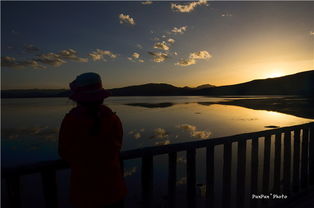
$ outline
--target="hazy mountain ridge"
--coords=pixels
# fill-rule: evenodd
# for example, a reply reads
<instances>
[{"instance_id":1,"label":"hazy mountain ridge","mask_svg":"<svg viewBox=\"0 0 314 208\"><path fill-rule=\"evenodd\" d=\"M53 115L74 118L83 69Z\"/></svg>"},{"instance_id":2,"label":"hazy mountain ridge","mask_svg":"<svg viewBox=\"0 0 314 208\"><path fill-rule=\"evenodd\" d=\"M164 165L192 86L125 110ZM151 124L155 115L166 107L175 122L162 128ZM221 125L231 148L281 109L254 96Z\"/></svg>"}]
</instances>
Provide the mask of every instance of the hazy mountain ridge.
<instances>
[{"instance_id":1,"label":"hazy mountain ridge","mask_svg":"<svg viewBox=\"0 0 314 208\"><path fill-rule=\"evenodd\" d=\"M311 70L281 77L255 80L243 83L232 85L216 87L208 84L198 86L194 88L188 87L178 87L164 83L151 83L140 85L128 86L126 87L109 89L113 96L168 96L191 95L211 95L215 96L224 95L294 95L309 96L313 97L314 93L314 70ZM45 90L41 89L29 89L25 90L1 90L1 98L21 98L44 97L65 97L69 96L70 91L65 89L60 89L56 90L50 89Z\"/></svg>"},{"instance_id":2,"label":"hazy mountain ridge","mask_svg":"<svg viewBox=\"0 0 314 208\"><path fill-rule=\"evenodd\" d=\"M198 95L293 95L314 96L314 70L310 70L312 71L307 71L285 76L276 78L260 79L238 84L218 87L212 88L202 89L195 92Z\"/></svg>"}]
</instances>

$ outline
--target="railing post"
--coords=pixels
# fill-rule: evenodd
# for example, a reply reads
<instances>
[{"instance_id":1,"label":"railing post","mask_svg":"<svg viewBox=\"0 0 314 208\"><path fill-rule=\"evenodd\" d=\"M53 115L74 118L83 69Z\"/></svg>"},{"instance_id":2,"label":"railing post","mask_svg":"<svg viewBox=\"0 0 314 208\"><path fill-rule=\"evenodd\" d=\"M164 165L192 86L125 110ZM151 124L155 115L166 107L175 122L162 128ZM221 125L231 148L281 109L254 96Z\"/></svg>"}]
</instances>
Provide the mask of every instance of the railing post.
<instances>
[{"instance_id":1,"label":"railing post","mask_svg":"<svg viewBox=\"0 0 314 208\"><path fill-rule=\"evenodd\" d=\"M281 133L277 133L275 136L275 150L274 167L274 188L273 186L274 193L280 193L281 179L281 142L282 144L281 139L282 141Z\"/></svg>"},{"instance_id":2,"label":"railing post","mask_svg":"<svg viewBox=\"0 0 314 208\"><path fill-rule=\"evenodd\" d=\"M259 147L259 143L258 138L253 138L252 140L251 157L251 195L253 194L257 194L258 190L258 174L259 158L258 151ZM251 207L256 207L258 202L256 199L251 199Z\"/></svg>"},{"instance_id":3,"label":"railing post","mask_svg":"<svg viewBox=\"0 0 314 208\"><path fill-rule=\"evenodd\" d=\"M169 153L168 164L168 207L175 207L176 189L176 179L177 157L177 153L175 152L171 152Z\"/></svg>"},{"instance_id":4,"label":"railing post","mask_svg":"<svg viewBox=\"0 0 314 208\"><path fill-rule=\"evenodd\" d=\"M290 192L291 171L291 132L289 131L284 133L284 163L283 182L284 180L283 188L283 192L287 194L291 193Z\"/></svg>"},{"instance_id":5,"label":"railing post","mask_svg":"<svg viewBox=\"0 0 314 208\"><path fill-rule=\"evenodd\" d=\"M46 169L44 169L41 173L42 177L43 189L45 201L46 208L56 208L58 207L57 190L56 171L56 170L48 168Z\"/></svg>"},{"instance_id":6,"label":"railing post","mask_svg":"<svg viewBox=\"0 0 314 208\"><path fill-rule=\"evenodd\" d=\"M240 208L244 207L245 200L244 195L245 197L245 188L246 166L246 140L244 140L238 142L238 147L237 170L237 207Z\"/></svg>"},{"instance_id":7,"label":"railing post","mask_svg":"<svg viewBox=\"0 0 314 208\"><path fill-rule=\"evenodd\" d=\"M20 189L20 180L19 176L14 176L16 175L12 176L11 176L6 179L6 184L8 192L9 202L9 207L12 208L20 208L21 206Z\"/></svg>"},{"instance_id":8,"label":"railing post","mask_svg":"<svg viewBox=\"0 0 314 208\"><path fill-rule=\"evenodd\" d=\"M299 191L299 187L300 167L300 129L296 129L294 132L294 145L293 162L293 180L292 185L294 193Z\"/></svg>"},{"instance_id":9,"label":"railing post","mask_svg":"<svg viewBox=\"0 0 314 208\"><path fill-rule=\"evenodd\" d=\"M188 206L189 208L193 208L196 207L196 203L195 199L196 191L195 189L196 185L196 170L195 157L196 153L195 149L191 149L187 150L187 192Z\"/></svg>"},{"instance_id":10,"label":"railing post","mask_svg":"<svg viewBox=\"0 0 314 208\"><path fill-rule=\"evenodd\" d=\"M271 140L271 135L267 135L265 136L264 145L264 155L263 172L263 178L262 193L267 194L269 193L270 174L270 158ZM262 202L263 206L267 207L269 200L263 200Z\"/></svg>"},{"instance_id":11,"label":"railing post","mask_svg":"<svg viewBox=\"0 0 314 208\"><path fill-rule=\"evenodd\" d=\"M147 155L142 158L141 178L142 188L142 192L143 208L147 208L151 207L152 203L153 195L153 156L151 155Z\"/></svg>"},{"instance_id":12,"label":"railing post","mask_svg":"<svg viewBox=\"0 0 314 208\"><path fill-rule=\"evenodd\" d=\"M309 183L310 185L314 185L314 126L312 123L312 126L310 128L310 133L309 150L309 158L310 156L309 161Z\"/></svg>"},{"instance_id":13,"label":"railing post","mask_svg":"<svg viewBox=\"0 0 314 208\"><path fill-rule=\"evenodd\" d=\"M272 136L269 135L265 136L264 145L264 156L263 173L263 186L262 191L264 194L268 194L269 190L269 181L270 163L270 155L271 141L271 137ZM264 201L266 201L265 199Z\"/></svg>"},{"instance_id":14,"label":"railing post","mask_svg":"<svg viewBox=\"0 0 314 208\"><path fill-rule=\"evenodd\" d=\"M208 145L206 149L206 207L213 207L215 206L214 201L215 196L214 195L214 145Z\"/></svg>"},{"instance_id":15,"label":"railing post","mask_svg":"<svg viewBox=\"0 0 314 208\"><path fill-rule=\"evenodd\" d=\"M308 128L304 128L303 130L302 137L302 150L301 167L301 188L303 189L308 187L308 169L309 159L308 155L309 151L308 146L310 145L308 144L309 140L308 137L309 133Z\"/></svg>"},{"instance_id":16,"label":"railing post","mask_svg":"<svg viewBox=\"0 0 314 208\"><path fill-rule=\"evenodd\" d=\"M232 151L232 143L230 142L228 142L224 144L224 149L223 168L223 183L222 192L223 196L222 201L223 208L227 208L230 207L231 191L231 169Z\"/></svg>"}]
</instances>

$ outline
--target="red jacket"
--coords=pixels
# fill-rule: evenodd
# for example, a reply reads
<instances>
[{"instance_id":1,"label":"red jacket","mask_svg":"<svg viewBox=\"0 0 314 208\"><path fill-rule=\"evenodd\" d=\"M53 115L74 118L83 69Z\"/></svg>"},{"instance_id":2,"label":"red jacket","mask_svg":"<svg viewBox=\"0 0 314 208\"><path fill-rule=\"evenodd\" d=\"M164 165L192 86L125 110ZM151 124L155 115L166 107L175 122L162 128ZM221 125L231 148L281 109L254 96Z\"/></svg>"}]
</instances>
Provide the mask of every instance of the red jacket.
<instances>
[{"instance_id":1,"label":"red jacket","mask_svg":"<svg viewBox=\"0 0 314 208\"><path fill-rule=\"evenodd\" d=\"M80 106L72 109L65 117L62 122L59 137L59 155L70 164L71 172L70 199L74 206L79 207L96 207L114 203L124 198L127 191L123 178L123 174L120 163L120 151L122 143L123 131L120 120L116 114L112 112L110 108L103 105L100 108L101 125L100 132L96 135L91 135L90 131L95 121L89 113L86 107Z\"/></svg>"}]
</instances>

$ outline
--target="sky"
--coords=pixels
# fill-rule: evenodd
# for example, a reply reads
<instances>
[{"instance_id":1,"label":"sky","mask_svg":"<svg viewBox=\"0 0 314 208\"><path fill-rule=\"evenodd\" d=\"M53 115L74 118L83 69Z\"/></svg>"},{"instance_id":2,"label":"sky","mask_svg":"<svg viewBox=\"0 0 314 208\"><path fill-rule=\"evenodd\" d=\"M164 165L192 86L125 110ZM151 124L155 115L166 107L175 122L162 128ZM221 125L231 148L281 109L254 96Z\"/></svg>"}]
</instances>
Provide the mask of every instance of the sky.
<instances>
[{"instance_id":1,"label":"sky","mask_svg":"<svg viewBox=\"0 0 314 208\"><path fill-rule=\"evenodd\" d=\"M314 2L209 2L203 0L194 2L104 2L1 2L1 89L28 89L32 88L49 89L68 88L68 84L78 75L85 72L95 72L100 74L105 88L112 88L149 83L166 83L181 87L186 86L193 87L204 84L210 84L218 86L240 83L256 79L275 77L314 69Z\"/></svg>"}]
</instances>

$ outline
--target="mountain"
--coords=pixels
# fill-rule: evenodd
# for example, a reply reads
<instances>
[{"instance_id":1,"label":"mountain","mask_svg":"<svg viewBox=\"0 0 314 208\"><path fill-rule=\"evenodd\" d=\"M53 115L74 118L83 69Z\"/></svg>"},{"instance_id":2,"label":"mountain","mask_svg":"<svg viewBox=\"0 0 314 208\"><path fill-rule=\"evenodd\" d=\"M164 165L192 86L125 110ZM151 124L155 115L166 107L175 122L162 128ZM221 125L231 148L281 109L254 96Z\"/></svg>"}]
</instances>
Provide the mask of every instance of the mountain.
<instances>
[{"instance_id":1,"label":"mountain","mask_svg":"<svg viewBox=\"0 0 314 208\"><path fill-rule=\"evenodd\" d=\"M148 83L150 84L139 85L112 89L108 90L112 93L113 96L162 96L181 95L185 95L190 93L193 89L186 89L178 87L173 86L173 85L161 83Z\"/></svg>"},{"instance_id":2,"label":"mountain","mask_svg":"<svg viewBox=\"0 0 314 208\"><path fill-rule=\"evenodd\" d=\"M169 96L192 95L205 95L209 96L232 95L289 95L314 96L314 70L311 70L281 77L255 80L239 84L217 87L208 84L199 86L195 88L185 87L177 87L169 84L161 83L151 83L140 85L131 86L119 88L109 89L113 96ZM1 98L16 98L49 97L68 97L70 93L69 90L62 89L56 90L28 89L30 90L1 90Z\"/></svg>"},{"instance_id":3,"label":"mountain","mask_svg":"<svg viewBox=\"0 0 314 208\"><path fill-rule=\"evenodd\" d=\"M27 98L46 97L67 97L69 94L69 90L61 89L27 89L25 90L1 90L1 98Z\"/></svg>"},{"instance_id":4,"label":"mountain","mask_svg":"<svg viewBox=\"0 0 314 208\"><path fill-rule=\"evenodd\" d=\"M311 70L281 77L255 80L239 84L217 87L202 89L195 91L195 95L296 95L309 96L314 97L314 70Z\"/></svg>"},{"instance_id":5,"label":"mountain","mask_svg":"<svg viewBox=\"0 0 314 208\"><path fill-rule=\"evenodd\" d=\"M214 85L206 84L202 84L204 85L200 85L195 88L196 89L203 89L215 87Z\"/></svg>"}]
</instances>

